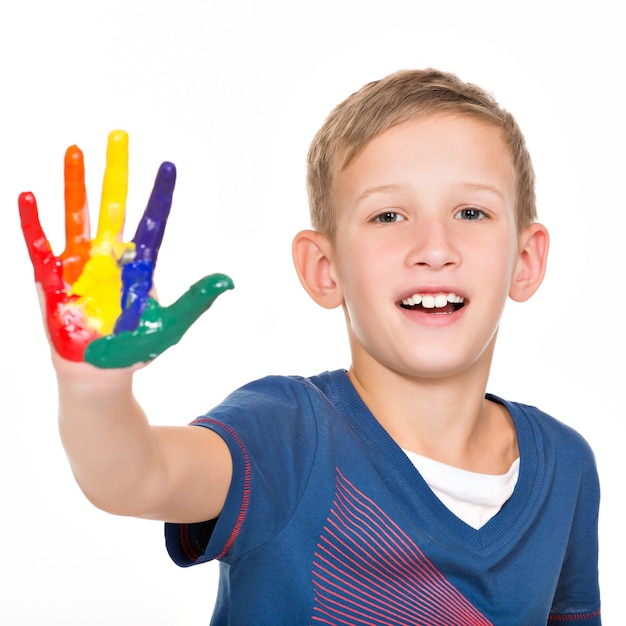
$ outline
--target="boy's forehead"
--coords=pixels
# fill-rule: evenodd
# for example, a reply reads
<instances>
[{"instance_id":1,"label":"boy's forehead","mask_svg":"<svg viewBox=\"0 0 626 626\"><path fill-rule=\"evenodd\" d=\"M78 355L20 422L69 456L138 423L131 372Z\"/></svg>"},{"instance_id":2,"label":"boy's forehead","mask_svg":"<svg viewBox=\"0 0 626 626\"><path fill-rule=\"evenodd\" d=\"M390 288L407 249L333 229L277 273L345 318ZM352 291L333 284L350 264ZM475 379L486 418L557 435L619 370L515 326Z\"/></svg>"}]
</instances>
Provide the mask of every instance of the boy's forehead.
<instances>
[{"instance_id":1,"label":"boy's forehead","mask_svg":"<svg viewBox=\"0 0 626 626\"><path fill-rule=\"evenodd\" d=\"M403 202L402 198L412 198L420 202L445 201L479 202L487 194L499 204L505 206L513 222L516 215L516 178L512 155L506 143L502 129L492 123L469 116L431 115L411 119L391 127L375 137L343 168L337 172L333 191L335 212L335 219L346 217L359 206L366 207L372 203Z\"/></svg>"},{"instance_id":2,"label":"boy's forehead","mask_svg":"<svg viewBox=\"0 0 626 626\"><path fill-rule=\"evenodd\" d=\"M361 154L374 142L383 136L394 134L398 135L407 134L411 128L420 127L426 130L433 127L452 126L463 132L463 126L470 128L481 128L493 135L493 141L497 141L496 134L503 147L507 147L502 127L493 121L478 115L472 115L466 112L446 111L433 111L428 113L420 113L389 125L360 141L352 142L356 145L345 142L342 150L340 150L338 162L340 171L346 167Z\"/></svg>"},{"instance_id":3,"label":"boy's forehead","mask_svg":"<svg viewBox=\"0 0 626 626\"><path fill-rule=\"evenodd\" d=\"M398 150L402 150L407 153L417 152L424 147L428 150L426 160L431 156L433 161L437 158L449 157L452 161L467 155L469 164L473 162L480 156L489 155L495 157L495 162L511 177L515 180L515 172L511 150L506 141L503 129L491 121L476 116L446 113L433 113L426 115L416 116L389 127L373 136L365 143L348 159L344 152L344 162L336 171L338 180L354 169L353 164L371 161L385 167L388 157L391 161Z\"/></svg>"}]
</instances>

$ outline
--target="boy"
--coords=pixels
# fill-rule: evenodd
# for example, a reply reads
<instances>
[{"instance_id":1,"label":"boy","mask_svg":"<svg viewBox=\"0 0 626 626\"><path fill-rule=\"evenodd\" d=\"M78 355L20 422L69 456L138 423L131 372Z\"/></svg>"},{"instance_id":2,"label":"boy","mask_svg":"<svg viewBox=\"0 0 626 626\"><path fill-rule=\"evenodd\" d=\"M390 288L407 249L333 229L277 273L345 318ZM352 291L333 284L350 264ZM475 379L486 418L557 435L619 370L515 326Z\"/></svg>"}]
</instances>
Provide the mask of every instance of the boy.
<instances>
[{"instance_id":1,"label":"boy","mask_svg":"<svg viewBox=\"0 0 626 626\"><path fill-rule=\"evenodd\" d=\"M353 361L348 371L327 372L310 378L271 377L246 385L188 427L151 427L131 392L134 367L99 369L52 354L59 382L60 430L75 477L89 500L111 513L166 520L167 547L179 566L220 559L220 586L212 624L402 624L527 626L562 623L601 624L597 570L598 481L592 451L577 433L536 409L485 393L501 313L508 297L521 302L531 297L543 280L548 250L548 231L535 220L534 175L522 134L513 118L484 91L444 72L403 71L366 86L333 110L314 140L308 157L308 183L313 229L297 233L293 245L294 264L304 288L323 308L343 307Z\"/></svg>"}]
</instances>

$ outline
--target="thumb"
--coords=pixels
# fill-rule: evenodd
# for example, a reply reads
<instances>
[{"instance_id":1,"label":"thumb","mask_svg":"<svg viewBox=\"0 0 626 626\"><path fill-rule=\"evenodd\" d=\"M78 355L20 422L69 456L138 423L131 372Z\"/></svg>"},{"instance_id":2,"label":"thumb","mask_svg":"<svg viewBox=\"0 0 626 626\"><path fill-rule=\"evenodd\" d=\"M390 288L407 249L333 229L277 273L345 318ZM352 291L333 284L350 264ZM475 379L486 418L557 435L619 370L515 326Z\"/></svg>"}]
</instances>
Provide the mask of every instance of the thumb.
<instances>
[{"instance_id":1,"label":"thumb","mask_svg":"<svg viewBox=\"0 0 626 626\"><path fill-rule=\"evenodd\" d=\"M156 300L150 299L136 329L131 331L125 331L98 339L90 343L85 352L85 361L100 368L117 368L126 367L141 362L147 362L155 358L170 347L178 342L191 326L213 303L219 295L234 287L233 281L225 274L212 274L201 279L192 285L178 300L168 307L162 307Z\"/></svg>"}]
</instances>

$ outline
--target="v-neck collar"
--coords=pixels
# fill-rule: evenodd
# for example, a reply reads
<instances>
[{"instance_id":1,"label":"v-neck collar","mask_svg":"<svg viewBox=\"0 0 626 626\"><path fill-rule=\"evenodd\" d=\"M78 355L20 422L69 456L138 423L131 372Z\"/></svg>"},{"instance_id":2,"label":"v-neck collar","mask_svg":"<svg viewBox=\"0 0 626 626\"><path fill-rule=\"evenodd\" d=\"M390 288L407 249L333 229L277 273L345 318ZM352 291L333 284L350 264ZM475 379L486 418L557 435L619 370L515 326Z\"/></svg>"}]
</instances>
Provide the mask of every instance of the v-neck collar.
<instances>
[{"instance_id":1,"label":"v-neck collar","mask_svg":"<svg viewBox=\"0 0 626 626\"><path fill-rule=\"evenodd\" d=\"M373 415L362 400L344 370L340 370L331 373L336 395L334 399L340 411L358 432L370 449L370 453L407 485L407 497L419 500L415 504L420 506L434 524L449 535L452 540L476 551L487 551L494 550L525 523L528 511L532 510L530 503L535 497L537 484L540 479L540 447L537 441L537 436L521 405L506 401L492 394L487 394L486 399L502 404L510 415L517 433L520 461L518 480L512 495L497 514L479 529L474 529L451 512L430 489L411 461Z\"/></svg>"}]
</instances>

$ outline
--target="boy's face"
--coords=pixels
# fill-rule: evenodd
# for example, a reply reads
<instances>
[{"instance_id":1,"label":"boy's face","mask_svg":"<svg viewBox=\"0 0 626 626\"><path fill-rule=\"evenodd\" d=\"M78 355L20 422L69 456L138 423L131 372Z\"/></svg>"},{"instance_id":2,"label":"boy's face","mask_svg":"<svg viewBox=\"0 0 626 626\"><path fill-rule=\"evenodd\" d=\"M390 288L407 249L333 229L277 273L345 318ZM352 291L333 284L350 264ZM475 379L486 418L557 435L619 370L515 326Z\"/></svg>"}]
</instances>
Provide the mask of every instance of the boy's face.
<instances>
[{"instance_id":1,"label":"boy's face","mask_svg":"<svg viewBox=\"0 0 626 626\"><path fill-rule=\"evenodd\" d=\"M495 336L519 257L515 218L515 176L509 152L497 127L468 117L435 115L399 124L372 140L361 154L339 173L336 182L337 229L332 249L331 267L342 294L349 328L354 370L370 362L406 375L433 378L458 374L481 362L488 370Z\"/></svg>"}]
</instances>

